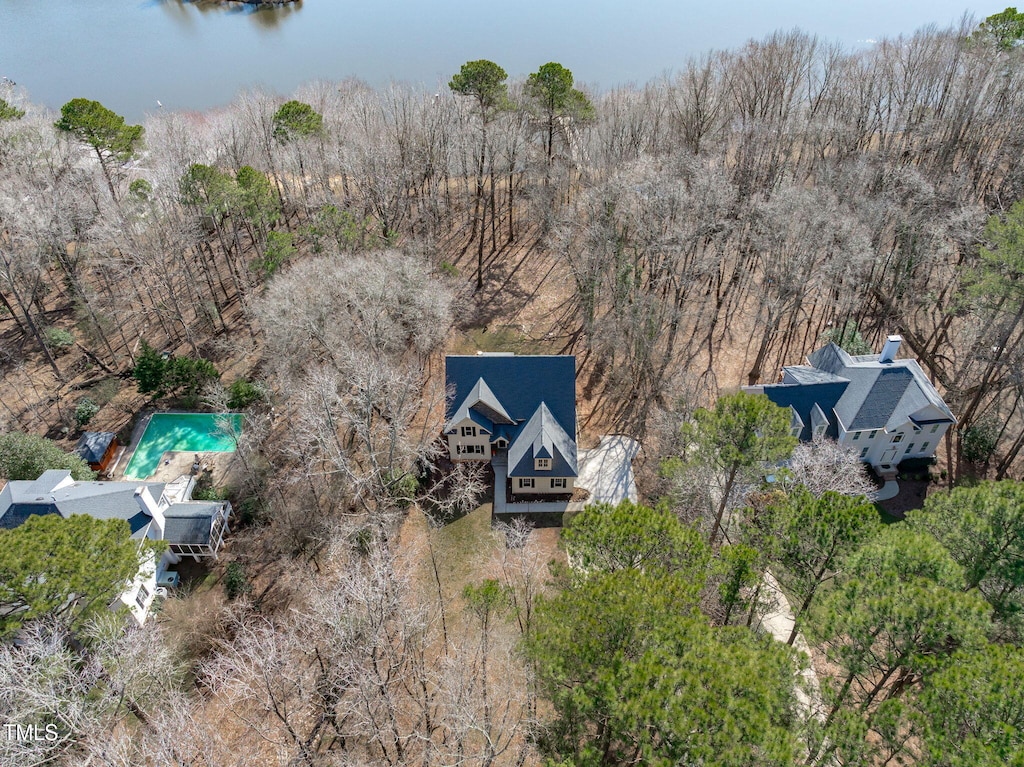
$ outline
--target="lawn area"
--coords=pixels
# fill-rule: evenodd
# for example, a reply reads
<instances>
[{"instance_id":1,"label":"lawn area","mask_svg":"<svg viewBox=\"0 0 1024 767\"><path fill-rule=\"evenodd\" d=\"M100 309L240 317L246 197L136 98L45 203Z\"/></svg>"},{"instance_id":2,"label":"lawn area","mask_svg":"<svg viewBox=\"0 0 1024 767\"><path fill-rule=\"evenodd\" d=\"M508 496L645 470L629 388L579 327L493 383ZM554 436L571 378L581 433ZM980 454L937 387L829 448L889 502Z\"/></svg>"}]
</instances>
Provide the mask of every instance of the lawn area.
<instances>
[{"instance_id":1,"label":"lawn area","mask_svg":"<svg viewBox=\"0 0 1024 767\"><path fill-rule=\"evenodd\" d=\"M496 325L483 328L470 329L459 338L451 352L455 354L474 354L478 351L487 352L513 352L517 354L554 354L550 344L528 338L517 325Z\"/></svg>"},{"instance_id":2,"label":"lawn area","mask_svg":"<svg viewBox=\"0 0 1024 767\"><path fill-rule=\"evenodd\" d=\"M436 602L438 598L438 580L445 602L453 606L452 613L461 610L463 588L470 584L478 584L488 578L500 578L499 556L504 542L491 527L492 503L484 503L468 514L439 527L431 525L425 515L418 509L411 510L401 527L399 539L400 556L405 571L413 581L415 589L425 598ZM564 553L558 546L560 528L533 529L530 535L531 542L539 547L543 563L553 560L565 561Z\"/></svg>"}]
</instances>

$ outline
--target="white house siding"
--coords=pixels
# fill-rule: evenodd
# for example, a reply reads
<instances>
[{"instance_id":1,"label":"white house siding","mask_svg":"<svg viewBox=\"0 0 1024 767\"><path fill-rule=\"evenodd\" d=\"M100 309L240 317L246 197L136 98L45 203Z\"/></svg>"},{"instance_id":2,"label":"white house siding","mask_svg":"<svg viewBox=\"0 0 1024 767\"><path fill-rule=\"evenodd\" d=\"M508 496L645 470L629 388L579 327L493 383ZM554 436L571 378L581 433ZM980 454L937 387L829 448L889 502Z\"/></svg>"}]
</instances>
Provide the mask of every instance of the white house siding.
<instances>
[{"instance_id":1,"label":"white house siding","mask_svg":"<svg viewBox=\"0 0 1024 767\"><path fill-rule=\"evenodd\" d=\"M516 477L510 478L512 493L517 495L522 494L536 495L557 494L567 494L573 492L574 486L575 478L571 477L566 478L550 477L545 476L532 478L534 482L534 488L522 488L520 485L520 478ZM566 483L566 487L551 488L551 479L564 479Z\"/></svg>"},{"instance_id":2,"label":"white house siding","mask_svg":"<svg viewBox=\"0 0 1024 767\"><path fill-rule=\"evenodd\" d=\"M454 432L447 435L450 458L454 461L487 461L491 459L490 435L480 429L478 425L470 419L466 419L455 427ZM483 450L479 453L460 453L459 446L480 446ZM470 427L475 429L475 436L462 436L463 427Z\"/></svg>"},{"instance_id":3,"label":"white house siding","mask_svg":"<svg viewBox=\"0 0 1024 767\"><path fill-rule=\"evenodd\" d=\"M157 572L158 568L153 554L149 554L147 558L141 562L139 570L135 578L117 600L111 605L111 609L118 609L124 606L137 624L142 625L146 619L156 594Z\"/></svg>"},{"instance_id":4,"label":"white house siding","mask_svg":"<svg viewBox=\"0 0 1024 767\"><path fill-rule=\"evenodd\" d=\"M882 428L857 432L846 432L840 440L841 444L854 448L863 462L876 466L884 464L896 464L909 458L927 458L933 455L948 428L948 424L933 424L924 426L919 430L910 425L902 427L892 432L887 432ZM898 442L894 442L896 435L903 435ZM876 431L874 439L870 437L872 431ZM861 456L864 448L868 448L867 453ZM860 437L854 438L858 433Z\"/></svg>"}]
</instances>

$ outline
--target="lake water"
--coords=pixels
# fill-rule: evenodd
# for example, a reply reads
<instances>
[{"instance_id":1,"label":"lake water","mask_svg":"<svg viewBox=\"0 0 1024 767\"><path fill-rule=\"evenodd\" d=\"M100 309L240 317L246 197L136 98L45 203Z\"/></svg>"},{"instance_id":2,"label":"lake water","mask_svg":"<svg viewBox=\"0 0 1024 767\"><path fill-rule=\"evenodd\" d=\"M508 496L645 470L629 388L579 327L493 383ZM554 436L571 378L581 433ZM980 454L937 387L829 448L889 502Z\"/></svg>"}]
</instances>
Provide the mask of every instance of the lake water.
<instances>
[{"instance_id":1,"label":"lake water","mask_svg":"<svg viewBox=\"0 0 1024 767\"><path fill-rule=\"evenodd\" d=\"M156 109L158 99L168 109L204 109L228 103L243 88L260 84L285 95L307 80L356 77L378 87L395 79L439 90L465 61L486 57L499 63L514 77L523 76L552 59L570 68L579 81L601 89L628 82L644 82L681 67L689 57L713 49L732 48L776 30L797 27L852 47L871 44L869 40L911 32L928 23L946 26L968 11L980 19L1003 8L1000 4L965 3L961 0L880 0L836 4L823 0L707 2L652 0L525 0L489 3L472 0L346 2L342 0L308 0L275 10L195 4L179 0L0 0L0 73L26 88L34 101L56 108L75 96L95 99L135 120Z\"/></svg>"}]
</instances>

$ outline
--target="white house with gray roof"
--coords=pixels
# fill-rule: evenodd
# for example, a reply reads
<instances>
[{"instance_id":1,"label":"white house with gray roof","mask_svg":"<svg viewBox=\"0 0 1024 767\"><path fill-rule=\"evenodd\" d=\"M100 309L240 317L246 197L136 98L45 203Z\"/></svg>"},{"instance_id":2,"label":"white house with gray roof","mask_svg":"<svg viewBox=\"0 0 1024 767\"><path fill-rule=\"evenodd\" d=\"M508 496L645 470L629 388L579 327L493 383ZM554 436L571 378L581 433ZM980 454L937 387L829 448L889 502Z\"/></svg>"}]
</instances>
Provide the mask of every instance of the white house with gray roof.
<instances>
[{"instance_id":1,"label":"white house with gray roof","mask_svg":"<svg viewBox=\"0 0 1024 767\"><path fill-rule=\"evenodd\" d=\"M516 355L509 353L483 353L475 355L455 355L446 357L446 383L449 395L443 432L452 461L507 461L509 490L515 496L572 494L578 473L576 433L575 357L567 355Z\"/></svg>"},{"instance_id":2,"label":"white house with gray roof","mask_svg":"<svg viewBox=\"0 0 1024 767\"><path fill-rule=\"evenodd\" d=\"M75 514L86 514L98 519L121 519L127 522L133 539L167 541L168 548L157 562L152 555L140 561L139 573L111 607L125 606L140 625L145 620L164 574L185 555L197 560L216 557L228 529L231 507L227 501L191 501L195 478L183 476L171 483L158 483L75 481L67 470L49 470L33 481L10 481L0 492L0 529L14 529L33 515L58 514L65 518Z\"/></svg>"},{"instance_id":3,"label":"white house with gray roof","mask_svg":"<svg viewBox=\"0 0 1024 767\"><path fill-rule=\"evenodd\" d=\"M881 353L872 355L851 355L832 342L808 356L808 365L784 367L781 383L744 387L746 391L765 394L776 404L791 409L793 434L805 442L827 436L857 450L861 461L884 470L910 458L930 458L950 426L957 420L915 359L896 359L902 340L900 335L890 335Z\"/></svg>"}]
</instances>

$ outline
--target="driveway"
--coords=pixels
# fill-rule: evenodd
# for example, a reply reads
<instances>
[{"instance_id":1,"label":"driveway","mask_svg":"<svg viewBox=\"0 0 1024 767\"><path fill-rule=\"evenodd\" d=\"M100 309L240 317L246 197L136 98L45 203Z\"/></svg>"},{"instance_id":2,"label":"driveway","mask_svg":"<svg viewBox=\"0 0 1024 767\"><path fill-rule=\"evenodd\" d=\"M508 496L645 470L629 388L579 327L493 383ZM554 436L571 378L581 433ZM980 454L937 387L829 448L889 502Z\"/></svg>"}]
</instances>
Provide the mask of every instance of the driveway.
<instances>
[{"instance_id":1,"label":"driveway","mask_svg":"<svg viewBox=\"0 0 1024 767\"><path fill-rule=\"evenodd\" d=\"M602 437L597 448L579 451L578 458L579 472L576 485L586 489L590 492L589 502L606 502L614 505L625 499L637 502L638 498L632 465L632 461L639 451L639 443L631 438L620 435L607 435Z\"/></svg>"}]
</instances>

